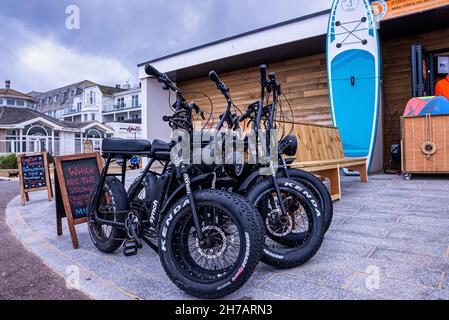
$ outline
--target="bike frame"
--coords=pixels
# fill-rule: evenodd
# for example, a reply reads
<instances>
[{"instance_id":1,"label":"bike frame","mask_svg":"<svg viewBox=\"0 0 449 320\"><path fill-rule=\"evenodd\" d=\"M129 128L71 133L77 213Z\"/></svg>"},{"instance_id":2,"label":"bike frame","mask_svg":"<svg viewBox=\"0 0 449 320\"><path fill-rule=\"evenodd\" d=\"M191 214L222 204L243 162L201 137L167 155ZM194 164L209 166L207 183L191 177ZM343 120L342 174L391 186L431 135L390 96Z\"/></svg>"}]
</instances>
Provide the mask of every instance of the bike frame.
<instances>
[{"instance_id":1,"label":"bike frame","mask_svg":"<svg viewBox=\"0 0 449 320\"><path fill-rule=\"evenodd\" d=\"M191 206L192 217L194 222L195 230L200 241L204 239L192 191L192 187L191 180L186 167L181 158L177 157L173 163L169 160L172 152L161 151L163 152L145 153L134 152L130 153L104 152L103 156L106 160L94 193L89 205L89 213L95 222L120 228L126 230L126 223L112 221L100 218L98 214L98 209L100 205L102 191L108 176L121 176L121 181L125 186L126 172L126 163L129 158L136 155L149 158L149 161L139 177L137 183L128 192L128 198L131 202L137 195L137 188L143 181L148 174L153 174L158 175L159 179L162 177L166 178L167 184L158 185L159 189L156 190L156 194L162 194L161 205L155 211L159 221L171 203L183 195L187 195ZM170 81L166 85L166 90L174 90L177 95L177 108L178 110L185 101L179 90ZM123 160L120 174L108 173L111 161ZM164 169L160 175L150 169L156 160L164 163ZM206 178L204 177L195 178L196 184L201 184L197 181ZM174 190L174 186L177 181L181 186ZM138 243L137 235L135 233L132 235ZM182 176L182 182L178 181ZM150 220L151 216L145 217ZM151 214L145 210L146 214ZM175 145L172 143L171 148ZM128 212L132 212L131 208Z\"/></svg>"}]
</instances>

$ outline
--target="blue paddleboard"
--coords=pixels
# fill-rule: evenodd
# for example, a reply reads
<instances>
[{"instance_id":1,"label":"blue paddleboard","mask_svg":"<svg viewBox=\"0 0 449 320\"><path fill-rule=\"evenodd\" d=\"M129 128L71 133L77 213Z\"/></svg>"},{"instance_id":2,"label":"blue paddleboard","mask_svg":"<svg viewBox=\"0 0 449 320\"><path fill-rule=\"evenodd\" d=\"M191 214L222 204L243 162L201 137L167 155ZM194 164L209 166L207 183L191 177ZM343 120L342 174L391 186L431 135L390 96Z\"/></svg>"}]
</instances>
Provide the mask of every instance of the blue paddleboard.
<instances>
[{"instance_id":1,"label":"blue paddleboard","mask_svg":"<svg viewBox=\"0 0 449 320\"><path fill-rule=\"evenodd\" d=\"M334 126L338 127L340 132L344 151L346 157L368 157L368 172L370 169L374 153L380 108L380 52L378 34L375 18L372 12L369 0L334 0L330 15L327 36L327 68L331 109Z\"/></svg>"}]
</instances>

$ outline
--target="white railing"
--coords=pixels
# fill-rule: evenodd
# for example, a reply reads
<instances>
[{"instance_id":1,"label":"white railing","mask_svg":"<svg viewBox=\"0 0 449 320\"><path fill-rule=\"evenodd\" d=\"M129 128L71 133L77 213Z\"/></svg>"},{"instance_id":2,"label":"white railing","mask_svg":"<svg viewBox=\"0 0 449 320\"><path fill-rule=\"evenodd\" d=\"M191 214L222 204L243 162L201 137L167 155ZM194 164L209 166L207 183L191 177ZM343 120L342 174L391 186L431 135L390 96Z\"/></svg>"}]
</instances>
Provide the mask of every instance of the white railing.
<instances>
[{"instance_id":1,"label":"white railing","mask_svg":"<svg viewBox=\"0 0 449 320\"><path fill-rule=\"evenodd\" d=\"M130 105L126 103L121 103L119 104L105 104L103 107L103 113L112 112L117 112L125 110L133 109L137 108L141 108L141 104L135 105L132 104Z\"/></svg>"}]
</instances>

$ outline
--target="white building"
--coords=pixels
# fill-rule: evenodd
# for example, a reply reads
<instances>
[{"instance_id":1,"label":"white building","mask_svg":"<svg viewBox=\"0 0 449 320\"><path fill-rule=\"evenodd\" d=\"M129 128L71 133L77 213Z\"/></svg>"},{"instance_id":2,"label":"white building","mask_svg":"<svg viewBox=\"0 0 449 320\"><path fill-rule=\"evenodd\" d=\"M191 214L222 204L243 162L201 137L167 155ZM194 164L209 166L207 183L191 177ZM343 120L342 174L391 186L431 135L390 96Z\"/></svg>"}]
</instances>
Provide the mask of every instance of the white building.
<instances>
[{"instance_id":1,"label":"white building","mask_svg":"<svg viewBox=\"0 0 449 320\"><path fill-rule=\"evenodd\" d=\"M0 154L15 153L29 153L46 151L53 155L62 155L80 153L84 151L84 144L86 140L92 141L93 150L101 150L101 142L103 138L114 136L114 129L97 121L93 120L74 122L56 118L37 111L38 104L38 100L30 95L24 94L10 88L10 82L6 81L4 89L0 89ZM38 95L35 91L32 95Z\"/></svg>"},{"instance_id":2,"label":"white building","mask_svg":"<svg viewBox=\"0 0 449 320\"><path fill-rule=\"evenodd\" d=\"M113 87L101 85L100 85L87 80L76 83L44 93L34 92L28 94L38 100L38 104L36 110L57 119L74 122L89 121L98 121L103 123L114 122L138 121L141 119L140 86L120 85Z\"/></svg>"},{"instance_id":3,"label":"white building","mask_svg":"<svg viewBox=\"0 0 449 320\"><path fill-rule=\"evenodd\" d=\"M112 95L112 100L105 101L103 104L102 113L102 122L106 123L115 122L124 122L130 120L140 122L141 116L141 90L140 86L136 86L132 87L125 85L126 90L117 92Z\"/></svg>"}]
</instances>

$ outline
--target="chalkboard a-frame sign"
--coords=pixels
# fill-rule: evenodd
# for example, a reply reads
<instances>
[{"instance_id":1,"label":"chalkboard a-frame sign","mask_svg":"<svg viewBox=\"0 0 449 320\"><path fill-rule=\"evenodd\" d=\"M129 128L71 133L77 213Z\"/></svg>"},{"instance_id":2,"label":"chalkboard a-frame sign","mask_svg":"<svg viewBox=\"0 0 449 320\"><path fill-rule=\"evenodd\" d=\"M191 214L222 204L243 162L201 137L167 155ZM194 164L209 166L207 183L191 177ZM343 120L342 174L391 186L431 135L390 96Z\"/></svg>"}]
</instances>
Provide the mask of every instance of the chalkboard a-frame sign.
<instances>
[{"instance_id":1,"label":"chalkboard a-frame sign","mask_svg":"<svg viewBox=\"0 0 449 320\"><path fill-rule=\"evenodd\" d=\"M72 244L75 249L79 247L78 237L77 236L75 226L87 222L87 209L92 192L98 182L103 165L101 157L99 153L83 154L55 157L55 184L57 231L58 236L62 235L62 218L66 216L71 238Z\"/></svg>"},{"instance_id":2,"label":"chalkboard a-frame sign","mask_svg":"<svg viewBox=\"0 0 449 320\"><path fill-rule=\"evenodd\" d=\"M46 151L41 153L25 154L18 154L17 159L19 172L21 199L22 207L29 199L29 193L34 191L47 190L48 196L48 200L51 201L52 196L52 192Z\"/></svg>"}]
</instances>

